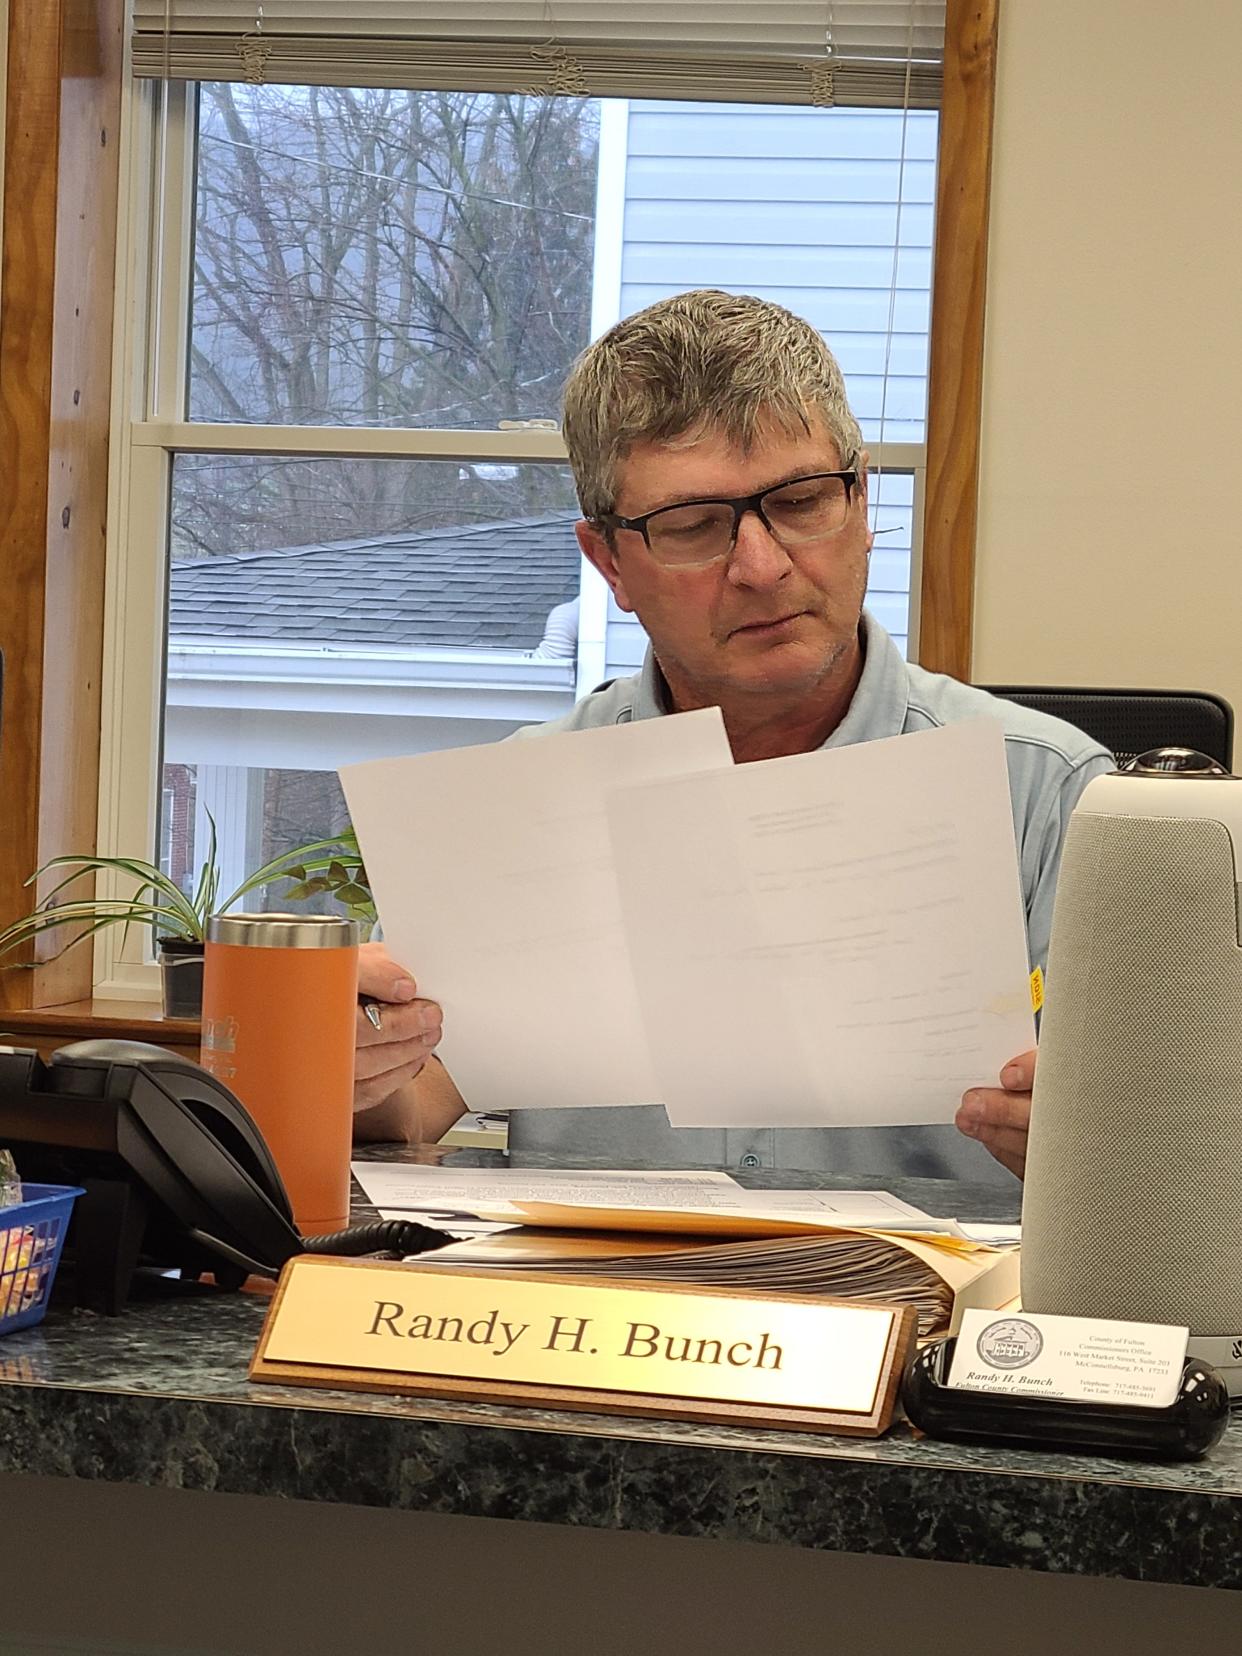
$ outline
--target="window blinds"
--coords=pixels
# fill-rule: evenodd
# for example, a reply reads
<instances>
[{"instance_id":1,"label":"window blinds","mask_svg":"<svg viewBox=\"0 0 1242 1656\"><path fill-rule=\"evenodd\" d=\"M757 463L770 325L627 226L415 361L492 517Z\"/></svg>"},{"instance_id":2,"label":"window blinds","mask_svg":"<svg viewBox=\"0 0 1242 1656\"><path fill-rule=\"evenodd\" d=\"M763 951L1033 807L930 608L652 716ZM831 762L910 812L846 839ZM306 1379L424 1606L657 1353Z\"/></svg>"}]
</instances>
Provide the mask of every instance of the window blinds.
<instances>
[{"instance_id":1,"label":"window blinds","mask_svg":"<svg viewBox=\"0 0 1242 1656\"><path fill-rule=\"evenodd\" d=\"M945 0L260 0L134 0L133 62L138 76L360 86L831 105L933 107L939 104Z\"/></svg>"}]
</instances>

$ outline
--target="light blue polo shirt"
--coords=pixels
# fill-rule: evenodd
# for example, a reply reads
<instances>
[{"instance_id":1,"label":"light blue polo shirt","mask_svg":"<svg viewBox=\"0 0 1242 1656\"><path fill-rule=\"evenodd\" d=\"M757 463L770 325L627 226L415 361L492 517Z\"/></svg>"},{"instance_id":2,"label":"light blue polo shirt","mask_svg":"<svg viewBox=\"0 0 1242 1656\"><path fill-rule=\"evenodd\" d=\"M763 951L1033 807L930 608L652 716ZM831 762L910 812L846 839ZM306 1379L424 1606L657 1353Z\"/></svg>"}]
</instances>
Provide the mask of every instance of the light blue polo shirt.
<instances>
[{"instance_id":1,"label":"light blue polo shirt","mask_svg":"<svg viewBox=\"0 0 1242 1656\"><path fill-rule=\"evenodd\" d=\"M822 746L827 749L934 728L986 715L1002 722L1032 966L1046 964L1056 878L1067 819L1088 781L1115 768L1106 749L1071 725L906 662L894 642L874 618L863 613L864 664L860 682L844 718ZM662 1106L512 1111L508 1138L512 1151L605 1156L615 1165L763 1167L801 1168L872 1177L936 1177L1016 1186L1016 1181L981 1145L964 1137L952 1125L799 1129L673 1129ZM667 715L663 678L649 648L642 670L584 698L564 718L520 732L524 736L600 727ZM979 1076L980 1085L997 1085L998 1077Z\"/></svg>"}]
</instances>

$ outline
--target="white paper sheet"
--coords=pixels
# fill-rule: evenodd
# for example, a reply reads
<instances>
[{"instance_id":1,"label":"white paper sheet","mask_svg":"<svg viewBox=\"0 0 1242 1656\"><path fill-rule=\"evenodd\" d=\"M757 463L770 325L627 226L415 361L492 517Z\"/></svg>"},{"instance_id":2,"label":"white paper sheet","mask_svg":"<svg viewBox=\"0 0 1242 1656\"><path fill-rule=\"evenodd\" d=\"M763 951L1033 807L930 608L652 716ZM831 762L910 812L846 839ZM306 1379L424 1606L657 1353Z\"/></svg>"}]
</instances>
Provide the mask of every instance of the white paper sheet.
<instances>
[{"instance_id":1,"label":"white paper sheet","mask_svg":"<svg viewBox=\"0 0 1242 1656\"><path fill-rule=\"evenodd\" d=\"M519 1228L519 1221L485 1219L466 1210L441 1208L437 1206L425 1210L417 1208L377 1208L379 1219L415 1222L457 1239L469 1239L487 1236Z\"/></svg>"},{"instance_id":2,"label":"white paper sheet","mask_svg":"<svg viewBox=\"0 0 1242 1656\"><path fill-rule=\"evenodd\" d=\"M390 951L416 973L421 990L443 1005L445 1034L439 1053L474 1110L658 1102L623 929L604 800L611 787L733 765L718 708L679 716L540 739L471 747L346 767L341 778Z\"/></svg>"},{"instance_id":3,"label":"white paper sheet","mask_svg":"<svg viewBox=\"0 0 1242 1656\"><path fill-rule=\"evenodd\" d=\"M950 1123L965 1088L989 1081L1010 1058L1034 1045L1025 932L1001 726L983 719L941 729L617 790L608 803L629 953L640 989L648 1050L670 1121L684 1127Z\"/></svg>"},{"instance_id":4,"label":"white paper sheet","mask_svg":"<svg viewBox=\"0 0 1242 1656\"><path fill-rule=\"evenodd\" d=\"M442 1207L470 1213L483 1208L495 1213L516 1202L548 1202L571 1205L674 1207L701 1202L710 1194L746 1194L726 1173L712 1170L668 1173L658 1171L477 1169L359 1161L350 1168L370 1201L379 1208L396 1211Z\"/></svg>"},{"instance_id":5,"label":"white paper sheet","mask_svg":"<svg viewBox=\"0 0 1242 1656\"><path fill-rule=\"evenodd\" d=\"M970 1240L985 1243L992 1246L1014 1246L1021 1243L1021 1225L1017 1223L1009 1223L985 1221L958 1221L958 1227L961 1234Z\"/></svg>"},{"instance_id":6,"label":"white paper sheet","mask_svg":"<svg viewBox=\"0 0 1242 1656\"><path fill-rule=\"evenodd\" d=\"M377 1162L353 1162L353 1175L384 1218L413 1218L456 1234L473 1234L508 1228L502 1221L471 1218L479 1213L521 1219L521 1202L548 1202L572 1206L732 1213L843 1225L958 1232L954 1221L938 1219L884 1191L747 1188L722 1171L572 1170L478 1169Z\"/></svg>"}]
</instances>

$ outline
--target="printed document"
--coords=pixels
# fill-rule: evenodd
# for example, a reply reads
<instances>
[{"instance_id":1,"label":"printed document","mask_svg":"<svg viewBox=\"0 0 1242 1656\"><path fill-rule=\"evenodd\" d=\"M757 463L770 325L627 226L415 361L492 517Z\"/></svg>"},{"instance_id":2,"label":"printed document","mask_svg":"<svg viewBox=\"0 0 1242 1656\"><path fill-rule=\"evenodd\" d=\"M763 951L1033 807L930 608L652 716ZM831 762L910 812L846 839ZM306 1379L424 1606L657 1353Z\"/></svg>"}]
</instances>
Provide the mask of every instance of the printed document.
<instances>
[{"instance_id":1,"label":"printed document","mask_svg":"<svg viewBox=\"0 0 1242 1656\"><path fill-rule=\"evenodd\" d=\"M340 773L389 946L444 1009L443 1060L473 1110L662 1103L674 1125L735 1128L951 1122L964 1088L991 1082L1007 1060L1034 1045L1024 922L1001 728L990 719L863 744L735 767L717 708L666 719L356 765Z\"/></svg>"},{"instance_id":2,"label":"printed document","mask_svg":"<svg viewBox=\"0 0 1242 1656\"><path fill-rule=\"evenodd\" d=\"M983 720L617 791L608 804L629 952L641 997L648 1048L670 1121L679 1127L811 1126L950 1122L967 1086L992 1083L1007 1060L1035 1045L1024 922L1001 726Z\"/></svg>"}]
</instances>

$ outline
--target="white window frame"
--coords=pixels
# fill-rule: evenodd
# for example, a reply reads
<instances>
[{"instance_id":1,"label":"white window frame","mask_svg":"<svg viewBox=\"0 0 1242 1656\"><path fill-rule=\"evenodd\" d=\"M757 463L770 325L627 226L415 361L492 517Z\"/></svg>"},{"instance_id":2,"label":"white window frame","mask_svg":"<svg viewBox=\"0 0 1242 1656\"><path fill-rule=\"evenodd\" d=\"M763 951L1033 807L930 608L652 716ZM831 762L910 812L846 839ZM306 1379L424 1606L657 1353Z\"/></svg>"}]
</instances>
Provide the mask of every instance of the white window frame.
<instances>
[{"instance_id":1,"label":"white window frame","mask_svg":"<svg viewBox=\"0 0 1242 1656\"><path fill-rule=\"evenodd\" d=\"M162 765L170 500L173 458L179 453L254 453L323 458L359 457L565 465L568 457L559 431L540 427L491 431L230 425L184 420L187 327L190 301L194 167L191 83L126 79L120 134L122 150L113 367L98 834L100 856L155 854ZM160 999L159 976L145 929L135 929L123 944L119 927L111 927L95 938L95 994L102 998ZM873 444L871 466L914 473L914 529L911 561L910 640L917 635L925 443ZM608 222L596 247L592 337L618 319L622 224ZM578 694L599 680L594 666L603 649L608 590L589 568L583 581ZM603 101L599 195L624 180L626 100ZM122 889L101 876L100 892Z\"/></svg>"}]
</instances>

